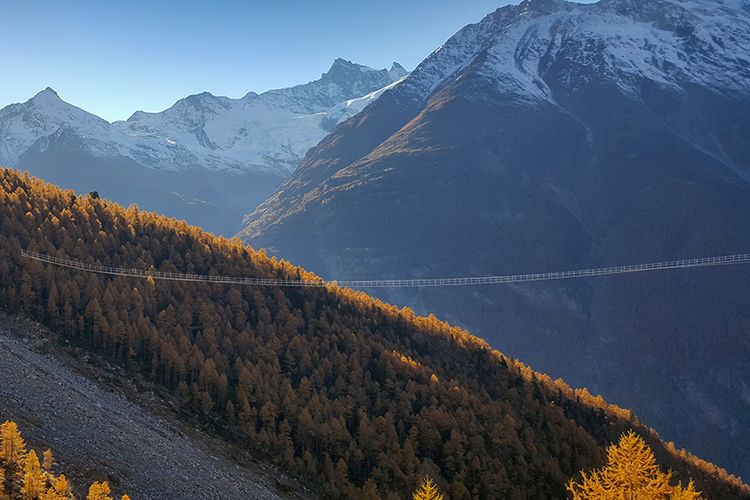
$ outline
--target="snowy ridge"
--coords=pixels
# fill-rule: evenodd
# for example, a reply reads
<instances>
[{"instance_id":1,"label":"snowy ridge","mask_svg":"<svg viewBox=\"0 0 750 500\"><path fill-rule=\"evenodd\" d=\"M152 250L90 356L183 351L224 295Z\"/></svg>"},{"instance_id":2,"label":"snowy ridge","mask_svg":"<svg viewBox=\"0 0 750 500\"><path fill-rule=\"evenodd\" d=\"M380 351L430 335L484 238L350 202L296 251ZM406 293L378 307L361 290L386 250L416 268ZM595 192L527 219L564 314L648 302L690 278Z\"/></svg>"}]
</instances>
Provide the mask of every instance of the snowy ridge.
<instances>
[{"instance_id":1,"label":"snowy ridge","mask_svg":"<svg viewBox=\"0 0 750 500\"><path fill-rule=\"evenodd\" d=\"M696 84L725 92L750 92L750 2L745 0L602 0L595 4L580 4L558 0L525 0L519 4L500 8L478 23L465 27L434 52L414 70L401 87L405 94L422 103L438 89L468 71L475 71L496 85L504 98L515 98L524 101L553 100L544 79L545 71L556 62L575 63L577 77L567 81L571 91L586 84L588 79L582 77L580 67L586 67L591 78L611 78L624 92L636 92L640 81L646 79L678 88L688 84Z\"/></svg>"},{"instance_id":2,"label":"snowy ridge","mask_svg":"<svg viewBox=\"0 0 750 500\"><path fill-rule=\"evenodd\" d=\"M274 90L261 94L250 93L239 99L215 96L206 92L181 99L170 108L160 113L135 112L128 120L111 123L64 102L52 89L46 89L27 102L8 106L0 110L0 164L13 166L32 145L41 150L64 131L97 157L120 157L130 159L143 166L168 171L202 168L226 171L252 171L265 172L286 177L292 172L309 148L318 143L337 123L351 117L380 95L377 91L404 77L406 71L396 63L389 69L377 70L337 58L329 71L316 81L286 89Z\"/></svg>"},{"instance_id":3,"label":"snowy ridge","mask_svg":"<svg viewBox=\"0 0 750 500\"><path fill-rule=\"evenodd\" d=\"M262 99L298 113L309 113L324 112L345 100L363 96L403 78L407 73L405 69L397 63L393 63L390 69L377 70L339 58L335 60L330 70L315 81L305 84L284 89L274 90L249 97Z\"/></svg>"},{"instance_id":4,"label":"snowy ridge","mask_svg":"<svg viewBox=\"0 0 750 500\"><path fill-rule=\"evenodd\" d=\"M336 124L340 123L360 112L371 103L378 99L384 92L393 88L404 81L405 77L403 77L384 87L359 98L350 99L344 102L338 104L329 110L326 114L329 123Z\"/></svg>"}]
</instances>

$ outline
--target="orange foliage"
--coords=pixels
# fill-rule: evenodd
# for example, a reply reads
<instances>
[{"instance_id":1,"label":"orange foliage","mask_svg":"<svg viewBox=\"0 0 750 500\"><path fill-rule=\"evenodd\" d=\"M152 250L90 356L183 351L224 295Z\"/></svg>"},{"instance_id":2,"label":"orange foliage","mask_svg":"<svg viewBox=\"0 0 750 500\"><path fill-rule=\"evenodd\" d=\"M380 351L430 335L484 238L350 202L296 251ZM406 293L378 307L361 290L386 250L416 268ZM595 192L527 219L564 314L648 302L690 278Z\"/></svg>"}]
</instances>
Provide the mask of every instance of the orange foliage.
<instances>
[{"instance_id":1,"label":"orange foliage","mask_svg":"<svg viewBox=\"0 0 750 500\"><path fill-rule=\"evenodd\" d=\"M629 500L700 500L700 492L695 491L692 480L684 487L680 484L672 485L672 471L665 473L660 470L652 451L641 437L630 431L622 436L618 444L611 445L607 451L607 465L590 473L582 472L582 482L569 481L567 490L573 494L573 500L607 500L618 498Z\"/></svg>"},{"instance_id":2,"label":"orange foliage","mask_svg":"<svg viewBox=\"0 0 750 500\"><path fill-rule=\"evenodd\" d=\"M51 469L54 463L51 450L47 449L44 453L44 461L42 465L35 450L26 451L26 445L16 423L11 421L5 421L0 427L0 440L3 444L3 455L0 461L0 499L17 500L75 500L68 481L64 475L55 475ZM111 500L109 485L105 482L94 482L91 487L88 500ZM124 495L123 499L130 498Z\"/></svg>"}]
</instances>

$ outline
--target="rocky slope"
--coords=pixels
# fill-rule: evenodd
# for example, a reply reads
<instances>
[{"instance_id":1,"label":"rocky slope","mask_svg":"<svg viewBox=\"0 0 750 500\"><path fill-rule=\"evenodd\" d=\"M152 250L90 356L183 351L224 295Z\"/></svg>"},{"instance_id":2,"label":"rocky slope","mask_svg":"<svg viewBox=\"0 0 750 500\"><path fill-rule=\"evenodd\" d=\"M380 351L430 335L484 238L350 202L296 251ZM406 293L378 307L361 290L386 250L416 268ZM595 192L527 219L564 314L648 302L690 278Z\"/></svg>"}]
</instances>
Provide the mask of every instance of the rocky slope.
<instances>
[{"instance_id":1,"label":"rocky slope","mask_svg":"<svg viewBox=\"0 0 750 500\"><path fill-rule=\"evenodd\" d=\"M500 9L456 34L374 104L343 124L309 153L296 173L246 219L242 237L330 278L429 277L525 273L744 252L750 247L750 144L750 6L746 0L605 0L587 6L556 0L530 0ZM428 290L380 295L386 299L436 313L471 328L496 346L549 373L602 392L609 399L633 408L668 438L741 474L750 475L750 375L746 334L750 313L750 295L741 293L750 279L750 270L737 268L483 289Z\"/></svg>"},{"instance_id":2,"label":"rocky slope","mask_svg":"<svg viewBox=\"0 0 750 500\"><path fill-rule=\"evenodd\" d=\"M319 79L304 85L257 94L252 92L237 100L205 93L186 97L161 113L137 112L126 121L110 123L65 102L52 89L47 88L25 103L13 104L0 110L0 165L17 166L63 186L85 192L94 190L125 204L133 203L190 221L213 231L228 234L235 232L242 214L260 201L289 176L309 148L315 145L338 123L354 115L379 95L379 90L404 77L406 71L396 63L389 69L377 70L339 59Z\"/></svg>"}]
</instances>

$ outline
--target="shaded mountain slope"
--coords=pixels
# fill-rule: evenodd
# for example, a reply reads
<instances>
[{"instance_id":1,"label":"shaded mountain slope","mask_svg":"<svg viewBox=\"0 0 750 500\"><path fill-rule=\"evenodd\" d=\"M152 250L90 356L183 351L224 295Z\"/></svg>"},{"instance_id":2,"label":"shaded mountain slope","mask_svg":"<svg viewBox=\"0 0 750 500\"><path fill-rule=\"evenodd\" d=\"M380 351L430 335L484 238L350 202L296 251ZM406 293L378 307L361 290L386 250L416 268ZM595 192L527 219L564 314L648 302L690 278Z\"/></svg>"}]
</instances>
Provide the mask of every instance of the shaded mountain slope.
<instances>
[{"instance_id":1,"label":"shaded mountain slope","mask_svg":"<svg viewBox=\"0 0 750 500\"><path fill-rule=\"evenodd\" d=\"M645 436L661 463L674 469L680 478L692 477L709 498L748 498L750 489L714 466L674 449L638 423L630 413L536 372L494 350L478 338L431 317L423 318L343 288L312 289L245 287L113 278L47 267L20 257L21 248L110 265L215 274L266 277L313 278L307 271L270 259L235 240L220 239L178 221L65 191L11 170L3 170L0 206L0 303L58 327L67 340L103 354L125 367L153 379L175 394L186 417L286 467L328 497L399 498L411 492L424 473L434 476L453 498L564 498L564 483L580 469L603 464L605 446L630 427Z\"/></svg>"},{"instance_id":2,"label":"shaded mountain slope","mask_svg":"<svg viewBox=\"0 0 750 500\"><path fill-rule=\"evenodd\" d=\"M342 125L310 152L296 173L247 218L242 238L331 279L357 279L468 276L541 272L747 252L750 247L750 65L750 9L746 1L604 0L588 6L553 0L530 0L497 11L460 31L374 104ZM503 287L391 292L373 291L392 303L407 304L465 326L492 344L544 371L603 393L607 398L631 408L667 437L744 475L750 475L750 378L747 327L750 322L749 268L734 268Z\"/></svg>"}]
</instances>

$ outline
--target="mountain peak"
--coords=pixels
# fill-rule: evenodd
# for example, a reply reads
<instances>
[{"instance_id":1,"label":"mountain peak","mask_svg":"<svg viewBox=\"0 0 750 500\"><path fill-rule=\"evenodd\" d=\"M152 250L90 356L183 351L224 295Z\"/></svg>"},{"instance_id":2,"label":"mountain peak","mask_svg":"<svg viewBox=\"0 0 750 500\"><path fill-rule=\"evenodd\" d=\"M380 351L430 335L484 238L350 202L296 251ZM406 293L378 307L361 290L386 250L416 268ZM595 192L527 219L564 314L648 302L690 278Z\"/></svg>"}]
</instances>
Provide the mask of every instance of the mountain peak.
<instances>
[{"instance_id":1,"label":"mountain peak","mask_svg":"<svg viewBox=\"0 0 750 500\"><path fill-rule=\"evenodd\" d=\"M320 80L324 83L332 83L344 88L354 87L355 88L366 82L370 82L370 84L364 86L371 87L370 91L403 78L408 73L401 65L396 62L392 64L390 69L385 68L377 70L371 67L358 64L342 58L336 58L329 71L323 74Z\"/></svg>"},{"instance_id":2,"label":"mountain peak","mask_svg":"<svg viewBox=\"0 0 750 500\"><path fill-rule=\"evenodd\" d=\"M37 93L30 101L38 102L40 100L55 100L60 101L59 96L55 90L48 86L43 90Z\"/></svg>"},{"instance_id":3,"label":"mountain peak","mask_svg":"<svg viewBox=\"0 0 750 500\"><path fill-rule=\"evenodd\" d=\"M397 62L393 62L388 72L390 76L393 81L399 80L408 74L408 71L401 65Z\"/></svg>"},{"instance_id":4,"label":"mountain peak","mask_svg":"<svg viewBox=\"0 0 750 500\"><path fill-rule=\"evenodd\" d=\"M361 73L377 71L372 68L354 63L348 60L341 58L336 58L329 70L321 75L321 80L329 80L335 83L338 83L358 78Z\"/></svg>"},{"instance_id":5,"label":"mountain peak","mask_svg":"<svg viewBox=\"0 0 750 500\"><path fill-rule=\"evenodd\" d=\"M360 65L351 61L339 57L334 60L331 67L328 72L329 73L332 71L338 70L346 68L359 69L361 68L372 69L365 66Z\"/></svg>"},{"instance_id":6,"label":"mountain peak","mask_svg":"<svg viewBox=\"0 0 750 500\"><path fill-rule=\"evenodd\" d=\"M394 61L391 66L390 70L388 70L392 72L395 71L402 71L406 72L405 68L397 62Z\"/></svg>"},{"instance_id":7,"label":"mountain peak","mask_svg":"<svg viewBox=\"0 0 750 500\"><path fill-rule=\"evenodd\" d=\"M211 103L217 101L217 97L209 92L205 91L197 94L188 95L184 100L192 104L200 104Z\"/></svg>"},{"instance_id":8,"label":"mountain peak","mask_svg":"<svg viewBox=\"0 0 750 500\"><path fill-rule=\"evenodd\" d=\"M564 0L525 0L518 5L523 11L532 11L545 13L557 10L567 5L569 3Z\"/></svg>"}]
</instances>

